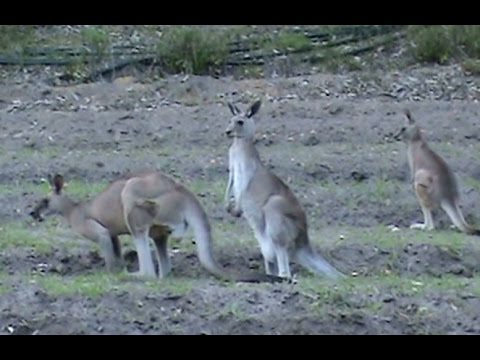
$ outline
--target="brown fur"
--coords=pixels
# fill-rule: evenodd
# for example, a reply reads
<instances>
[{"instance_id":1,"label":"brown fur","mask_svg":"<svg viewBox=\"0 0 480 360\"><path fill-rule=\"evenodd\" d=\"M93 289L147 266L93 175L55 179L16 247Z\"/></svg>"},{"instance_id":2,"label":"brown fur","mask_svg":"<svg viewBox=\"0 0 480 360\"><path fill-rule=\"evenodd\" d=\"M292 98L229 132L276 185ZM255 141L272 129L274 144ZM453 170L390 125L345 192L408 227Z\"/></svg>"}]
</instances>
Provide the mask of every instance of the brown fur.
<instances>
[{"instance_id":1,"label":"brown fur","mask_svg":"<svg viewBox=\"0 0 480 360\"><path fill-rule=\"evenodd\" d=\"M149 237L153 240L159 265L158 276L163 277L171 270L167 250L167 241L172 234L182 236L189 227L193 229L197 244L199 259L203 266L214 275L222 279L252 282L265 281L280 281L280 278L261 274L248 274L241 276L230 274L215 261L212 252L212 240L208 218L197 198L185 187L171 178L157 171L144 171L127 174L111 182L107 188L90 201L76 203L62 192L63 178L58 174L52 184L52 193L49 198L42 199L31 213L35 219L41 220L41 213L48 210L58 212L64 216L74 231L93 241L99 242L108 270L117 271L123 268L123 262L121 256L121 245L118 239L120 235L132 234L134 238L140 265L139 275L152 277L156 276L149 248Z\"/></svg>"},{"instance_id":2,"label":"brown fur","mask_svg":"<svg viewBox=\"0 0 480 360\"><path fill-rule=\"evenodd\" d=\"M258 100L243 113L234 104L228 104L233 115L225 131L228 136L233 137L233 142L229 150L229 177L225 197L225 205L228 212L237 217L243 215L252 229L261 249L267 274L277 275L286 278L291 278L289 260L293 258L316 274L326 275L331 278L339 278L344 276L311 248L309 237L307 221L305 213L300 203L291 190L281 179L264 166L254 143L255 123L252 117L257 113L261 104Z\"/></svg>"},{"instance_id":3,"label":"brown fur","mask_svg":"<svg viewBox=\"0 0 480 360\"><path fill-rule=\"evenodd\" d=\"M418 125L409 110L405 110L406 124L399 132L396 136L397 140L402 140L406 142L408 147L407 152L409 165L413 182L415 193L424 214L424 224L413 224L411 228L425 228L429 230L434 230L432 211L442 208L448 215L456 227L460 230L468 234L480 234L480 231L471 227L465 220L459 205L460 201L460 195L456 178L453 172L443 158L431 149L424 138Z\"/></svg>"}]
</instances>

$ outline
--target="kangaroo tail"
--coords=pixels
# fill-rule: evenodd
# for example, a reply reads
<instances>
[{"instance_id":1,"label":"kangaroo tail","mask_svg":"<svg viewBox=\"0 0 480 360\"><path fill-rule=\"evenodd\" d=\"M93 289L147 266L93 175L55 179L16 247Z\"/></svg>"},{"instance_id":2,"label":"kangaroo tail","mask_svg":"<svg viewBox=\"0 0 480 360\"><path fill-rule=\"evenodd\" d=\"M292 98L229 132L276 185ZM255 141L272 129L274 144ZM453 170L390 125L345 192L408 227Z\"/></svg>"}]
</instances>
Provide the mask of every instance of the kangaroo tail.
<instances>
[{"instance_id":1,"label":"kangaroo tail","mask_svg":"<svg viewBox=\"0 0 480 360\"><path fill-rule=\"evenodd\" d=\"M345 278L346 276L334 267L324 259L321 255L317 253L309 246L305 246L300 249L297 253L297 259L300 264L314 273L318 275L325 276L331 279Z\"/></svg>"}]
</instances>

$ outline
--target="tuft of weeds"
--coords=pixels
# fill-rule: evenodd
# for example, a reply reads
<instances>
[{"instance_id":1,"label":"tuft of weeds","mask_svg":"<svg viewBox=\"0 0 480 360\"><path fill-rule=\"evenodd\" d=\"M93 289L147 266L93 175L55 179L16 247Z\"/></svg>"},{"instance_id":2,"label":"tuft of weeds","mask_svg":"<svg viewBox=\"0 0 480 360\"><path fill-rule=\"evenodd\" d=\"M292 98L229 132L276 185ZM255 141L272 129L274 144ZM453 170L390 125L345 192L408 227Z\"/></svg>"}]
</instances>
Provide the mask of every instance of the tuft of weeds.
<instances>
[{"instance_id":1,"label":"tuft of weeds","mask_svg":"<svg viewBox=\"0 0 480 360\"><path fill-rule=\"evenodd\" d=\"M429 63L437 63L442 64L447 62L455 51L451 40L449 36L448 29L444 26L414 26L409 28L410 46L410 50L417 61Z\"/></svg>"},{"instance_id":2,"label":"tuft of weeds","mask_svg":"<svg viewBox=\"0 0 480 360\"><path fill-rule=\"evenodd\" d=\"M215 31L211 29L206 29L187 26L168 27L164 32L157 46L157 50L160 61L164 66L166 71L170 73L186 73L198 75L204 75L221 68L226 62L228 54L228 37L227 33Z\"/></svg>"},{"instance_id":3,"label":"tuft of weeds","mask_svg":"<svg viewBox=\"0 0 480 360\"><path fill-rule=\"evenodd\" d=\"M110 37L108 33L104 30L100 28L96 27L88 27L81 30L81 37L84 44L88 48L99 58L101 58L105 56L107 52L108 48L110 44Z\"/></svg>"},{"instance_id":4,"label":"tuft of weeds","mask_svg":"<svg viewBox=\"0 0 480 360\"><path fill-rule=\"evenodd\" d=\"M410 50L414 58L419 62L444 64L454 57L469 57L474 59L480 57L480 25L415 25L408 28L408 36L410 43Z\"/></svg>"},{"instance_id":5,"label":"tuft of weeds","mask_svg":"<svg viewBox=\"0 0 480 360\"><path fill-rule=\"evenodd\" d=\"M34 39L34 25L0 25L0 51L5 52L23 53L26 47L33 43Z\"/></svg>"},{"instance_id":6,"label":"tuft of weeds","mask_svg":"<svg viewBox=\"0 0 480 360\"><path fill-rule=\"evenodd\" d=\"M476 76L480 75L480 60L478 59L467 59L462 63L462 67L464 71L471 74Z\"/></svg>"}]
</instances>

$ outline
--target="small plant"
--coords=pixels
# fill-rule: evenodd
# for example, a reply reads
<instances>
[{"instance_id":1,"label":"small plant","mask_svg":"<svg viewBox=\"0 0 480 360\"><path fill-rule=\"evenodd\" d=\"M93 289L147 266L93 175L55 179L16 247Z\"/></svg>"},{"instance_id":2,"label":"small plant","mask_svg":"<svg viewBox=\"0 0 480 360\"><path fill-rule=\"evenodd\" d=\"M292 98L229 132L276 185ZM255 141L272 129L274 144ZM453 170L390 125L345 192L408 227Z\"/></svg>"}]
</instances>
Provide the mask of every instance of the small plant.
<instances>
[{"instance_id":1,"label":"small plant","mask_svg":"<svg viewBox=\"0 0 480 360\"><path fill-rule=\"evenodd\" d=\"M216 32L211 30L195 28L187 26L167 28L158 45L157 49L160 60L163 64L167 72L176 73L184 72L198 75L207 74L216 68L217 69L224 65L227 59L228 53L227 43L228 37L224 33Z\"/></svg>"},{"instance_id":2,"label":"small plant","mask_svg":"<svg viewBox=\"0 0 480 360\"><path fill-rule=\"evenodd\" d=\"M409 35L411 43L411 50L415 59L421 62L434 63L442 64L449 60L454 51L453 44L449 35L448 28L444 26L412 26L409 31Z\"/></svg>"},{"instance_id":3,"label":"small plant","mask_svg":"<svg viewBox=\"0 0 480 360\"><path fill-rule=\"evenodd\" d=\"M0 25L0 51L5 52L23 52L28 45L32 43L34 35L34 27L31 25Z\"/></svg>"},{"instance_id":4,"label":"small plant","mask_svg":"<svg viewBox=\"0 0 480 360\"><path fill-rule=\"evenodd\" d=\"M411 49L414 56L418 61L442 64L448 61L452 56L467 56L473 58L480 58L480 25L433 25L431 26L411 26L409 29L409 37L411 44Z\"/></svg>"},{"instance_id":5,"label":"small plant","mask_svg":"<svg viewBox=\"0 0 480 360\"><path fill-rule=\"evenodd\" d=\"M106 53L109 45L110 45L110 39L108 33L101 29L94 27L89 27L82 30L81 35L83 43L99 58L103 57Z\"/></svg>"},{"instance_id":6,"label":"small plant","mask_svg":"<svg viewBox=\"0 0 480 360\"><path fill-rule=\"evenodd\" d=\"M88 68L90 72L95 70L98 65L106 58L110 44L110 38L107 32L97 27L87 27L82 30L81 34L82 42L87 48L92 56L86 59L86 54L81 55L73 65L85 63L88 65L79 67L75 70L71 68L67 70L72 79L76 79L81 78ZM82 68L81 72L77 70Z\"/></svg>"},{"instance_id":7,"label":"small plant","mask_svg":"<svg viewBox=\"0 0 480 360\"><path fill-rule=\"evenodd\" d=\"M480 57L480 25L450 25L448 28L450 37L455 47L463 53L470 57L476 58Z\"/></svg>"}]
</instances>

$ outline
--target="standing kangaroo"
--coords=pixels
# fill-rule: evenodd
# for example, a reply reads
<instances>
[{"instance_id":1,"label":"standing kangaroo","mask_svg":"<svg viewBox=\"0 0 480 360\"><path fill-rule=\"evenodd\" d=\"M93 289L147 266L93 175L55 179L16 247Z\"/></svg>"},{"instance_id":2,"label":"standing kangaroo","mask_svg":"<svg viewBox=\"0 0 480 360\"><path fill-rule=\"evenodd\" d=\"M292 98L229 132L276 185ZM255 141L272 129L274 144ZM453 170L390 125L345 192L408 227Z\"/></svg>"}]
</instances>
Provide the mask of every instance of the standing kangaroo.
<instances>
[{"instance_id":1,"label":"standing kangaroo","mask_svg":"<svg viewBox=\"0 0 480 360\"><path fill-rule=\"evenodd\" d=\"M229 150L229 176L225 196L225 202L226 210L232 215L236 217L244 216L252 229L261 249L267 274L278 275L283 278L291 279L291 274L289 261L291 257L314 273L332 278L345 277L312 249L309 239L306 216L298 200L290 189L284 182L265 167L254 144L255 124L253 117L259 110L261 106L261 101L257 101L249 107L244 114L233 104L227 103L233 115L226 130L226 135L234 140Z\"/></svg>"},{"instance_id":2,"label":"standing kangaroo","mask_svg":"<svg viewBox=\"0 0 480 360\"><path fill-rule=\"evenodd\" d=\"M445 211L455 226L461 231L471 235L480 235L480 230L475 229L466 223L459 205L460 198L457 181L455 175L444 160L436 153L431 149L423 137L420 129L416 122L407 108L404 112L406 119L406 123L395 136L395 140L402 140L407 143L407 147L408 161L414 190L421 207L424 218L424 223L420 223L412 224L409 228L416 229L434 230L434 225L432 212L440 207Z\"/></svg>"},{"instance_id":3,"label":"standing kangaroo","mask_svg":"<svg viewBox=\"0 0 480 360\"><path fill-rule=\"evenodd\" d=\"M90 201L76 202L62 192L64 181L61 174L49 179L53 191L49 197L41 200L30 214L35 220L42 221L42 212L57 212L64 216L73 230L91 240L99 243L108 271L117 271L123 268L120 243L118 236L128 234L133 236L139 260L139 271L136 275L151 277L157 277L149 246L149 237L154 241L158 266L158 277L163 278L172 270L167 249L167 240L170 235L182 237L190 226L192 227L196 240L198 255L201 264L212 274L221 279L249 282L269 281L273 282L283 280L278 277L261 274L248 274L244 276L231 275L215 261L212 252L212 241L210 224L204 209L192 192L174 180L159 172L149 171L135 174L129 174L112 182L104 191Z\"/></svg>"}]
</instances>

